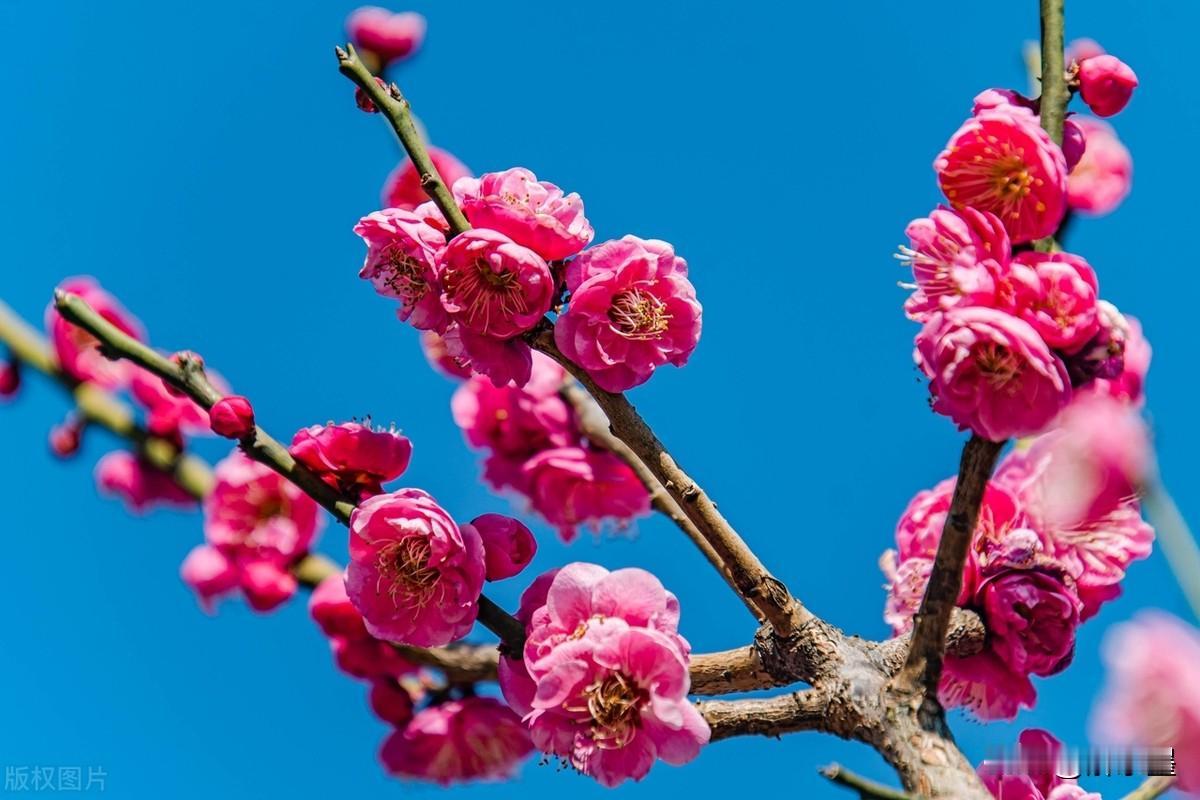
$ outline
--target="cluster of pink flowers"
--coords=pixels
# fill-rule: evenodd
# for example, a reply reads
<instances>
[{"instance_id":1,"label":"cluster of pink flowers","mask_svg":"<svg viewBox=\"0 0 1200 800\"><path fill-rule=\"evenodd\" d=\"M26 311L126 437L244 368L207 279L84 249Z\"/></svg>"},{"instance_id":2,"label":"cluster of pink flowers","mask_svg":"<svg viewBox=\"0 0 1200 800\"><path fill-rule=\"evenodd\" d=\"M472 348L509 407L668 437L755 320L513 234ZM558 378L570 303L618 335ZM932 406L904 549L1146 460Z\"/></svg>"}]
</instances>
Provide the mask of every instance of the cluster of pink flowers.
<instances>
[{"instance_id":1,"label":"cluster of pink flowers","mask_svg":"<svg viewBox=\"0 0 1200 800\"><path fill-rule=\"evenodd\" d=\"M609 571L597 565L577 562L543 574L524 593L517 616L526 625L527 639L521 658L501 658L500 681L505 698L529 726L534 746L611 788L628 779L641 780L658 759L677 766L693 759L711 735L707 724L689 700L688 643L678 634L679 604L654 576L638 568Z\"/></svg>"},{"instance_id":2,"label":"cluster of pink flowers","mask_svg":"<svg viewBox=\"0 0 1200 800\"><path fill-rule=\"evenodd\" d=\"M582 523L597 529L604 519L614 519L619 526L649 511L649 494L632 469L609 450L593 447L580 431L573 412L560 393L566 378L565 371L548 357L533 352L530 379L522 388L510 383L500 387L481 375L467 378L456 391L451 402L453 416L471 446L485 450L484 480L498 491L512 491L557 529L564 541L572 541Z\"/></svg>"},{"instance_id":3,"label":"cluster of pink flowers","mask_svg":"<svg viewBox=\"0 0 1200 800\"><path fill-rule=\"evenodd\" d=\"M1002 761L983 761L976 770L987 788L997 800L1102 800L1099 794L1086 792L1073 780L1059 777L1063 751L1062 743L1047 731L1036 729L1028 729L1020 733L1016 757Z\"/></svg>"},{"instance_id":4,"label":"cluster of pink flowers","mask_svg":"<svg viewBox=\"0 0 1200 800\"><path fill-rule=\"evenodd\" d=\"M1129 165L1119 166L1120 146L1100 122L1067 120L1062 149L1041 129L1036 103L1011 91L993 89L976 96L974 114L952 138L933 166L951 207L941 207L908 225L909 246L901 248L901 259L913 269L913 293L904 306L909 317L923 326L915 341L914 361L929 380L933 409L981 436L995 441L1037 434L1046 428L1079 390L1097 379L1119 381L1124 369L1124 349L1133 324L1101 299L1095 272L1083 257L1063 252L1046 253L1014 247L1055 234L1070 205L1097 213L1112 209L1128 189ZM1068 178L1082 162L1083 167L1073 185Z\"/></svg>"},{"instance_id":5,"label":"cluster of pink flowers","mask_svg":"<svg viewBox=\"0 0 1200 800\"><path fill-rule=\"evenodd\" d=\"M560 311L553 330L558 347L606 390L617 392L640 385L662 364L684 365L697 344L701 328L701 307L687 275L687 266L668 243L629 236L586 249L594 234L579 198L521 168L469 178L461 164L444 152L431 151L472 229L450 238L447 224L433 202L420 202L420 183L410 163L403 166L385 190L386 208L364 217L355 228L369 248L360 276L370 281L379 293L399 301L398 316L420 330L436 333L457 367L487 376L498 386L528 383L532 368L531 350L523 338L552 311ZM570 295L563 311L563 291Z\"/></svg>"},{"instance_id":6,"label":"cluster of pink flowers","mask_svg":"<svg viewBox=\"0 0 1200 800\"><path fill-rule=\"evenodd\" d=\"M297 590L297 581L288 569L309 551L324 523L315 501L273 470L236 451L215 466L214 487L204 502L204 530L206 543L193 549L180 568L183 579L197 594L202 604L210 609L217 598L239 588L252 608L259 611L271 610L290 598Z\"/></svg>"},{"instance_id":7,"label":"cluster of pink flowers","mask_svg":"<svg viewBox=\"0 0 1200 800\"><path fill-rule=\"evenodd\" d=\"M351 677L370 682L369 705L376 716L393 728L381 747L379 757L386 770L393 775L447 785L455 782L509 778L533 748L527 730L515 713L497 699L468 694L455 698L448 689L435 687L419 668L404 658L394 646L369 634L363 618L347 595L344 576L336 573L319 583L309 601L310 614L328 638L338 667Z\"/></svg>"},{"instance_id":8,"label":"cluster of pink flowers","mask_svg":"<svg viewBox=\"0 0 1200 800\"><path fill-rule=\"evenodd\" d=\"M940 694L946 706L968 706L981 719L1012 718L1022 706L1031 708L1036 695L1029 676L1050 676L1064 669L1072 659L1076 627L1120 593L1120 583L1130 562L1149 555L1154 531L1142 519L1136 495L1151 471L1148 439L1144 425L1133 408L1118 398L1099 394L1079 398L1061 417L1057 427L1006 457L986 489L957 604L980 613L988 633L984 651L966 658L947 657ZM885 617L897 634L908 631L922 598L951 501L954 477L916 495L897 526L896 549L887 551L881 563L890 583Z\"/></svg>"},{"instance_id":9,"label":"cluster of pink flowers","mask_svg":"<svg viewBox=\"0 0 1200 800\"><path fill-rule=\"evenodd\" d=\"M1108 671L1108 685L1095 710L1092 722L1092 736L1096 741L1123 747L1174 747L1177 767L1177 789L1200 796L1200 631L1163 612L1149 611L1140 614L1132 621L1116 627L1106 635L1103 652Z\"/></svg>"}]
</instances>

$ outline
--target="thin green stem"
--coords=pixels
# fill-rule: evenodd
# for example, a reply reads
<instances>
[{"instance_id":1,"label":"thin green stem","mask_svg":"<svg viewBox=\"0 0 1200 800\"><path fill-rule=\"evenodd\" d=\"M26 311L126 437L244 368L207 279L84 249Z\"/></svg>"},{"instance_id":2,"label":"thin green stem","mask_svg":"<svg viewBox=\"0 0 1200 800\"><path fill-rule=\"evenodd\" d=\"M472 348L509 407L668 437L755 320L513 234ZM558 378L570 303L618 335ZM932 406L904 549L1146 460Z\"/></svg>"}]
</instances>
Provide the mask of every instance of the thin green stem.
<instances>
[{"instance_id":1,"label":"thin green stem","mask_svg":"<svg viewBox=\"0 0 1200 800\"><path fill-rule=\"evenodd\" d=\"M349 78L365 93L388 120L414 165L420 178L422 187L438 207L447 221L452 235L456 235L470 229L470 225L432 161L428 151L414 123L409 104L394 83L382 87L360 58L354 47L348 44L345 49L336 48L340 71Z\"/></svg>"},{"instance_id":2,"label":"thin green stem","mask_svg":"<svg viewBox=\"0 0 1200 800\"><path fill-rule=\"evenodd\" d=\"M195 358L184 356L175 361L127 335L97 313L79 296L57 290L54 301L56 308L65 319L90 333L100 341L102 353L111 358L126 359L148 370L187 395L206 410L223 397L206 378L202 365ZM239 443L248 455L279 473L327 509L343 524L348 524L355 505L354 501L327 484L307 466L295 460L284 446L271 436L259 425L254 432ZM524 625L485 598L480 596L480 622L500 637L509 652L519 653L523 645Z\"/></svg>"},{"instance_id":3,"label":"thin green stem","mask_svg":"<svg viewBox=\"0 0 1200 800\"><path fill-rule=\"evenodd\" d=\"M861 800L918 800L917 797L872 781L856 774L838 764L834 763L820 769L820 774L835 784L839 785L856 792Z\"/></svg>"},{"instance_id":4,"label":"thin green stem","mask_svg":"<svg viewBox=\"0 0 1200 800\"><path fill-rule=\"evenodd\" d=\"M1067 104L1070 97L1065 74L1064 37L1064 0L1040 0L1041 36L1041 81L1040 118L1042 126L1053 141L1061 147L1063 141L1063 130ZM1055 238L1051 236L1035 241L1035 249L1040 252L1051 252L1056 248Z\"/></svg>"}]
</instances>

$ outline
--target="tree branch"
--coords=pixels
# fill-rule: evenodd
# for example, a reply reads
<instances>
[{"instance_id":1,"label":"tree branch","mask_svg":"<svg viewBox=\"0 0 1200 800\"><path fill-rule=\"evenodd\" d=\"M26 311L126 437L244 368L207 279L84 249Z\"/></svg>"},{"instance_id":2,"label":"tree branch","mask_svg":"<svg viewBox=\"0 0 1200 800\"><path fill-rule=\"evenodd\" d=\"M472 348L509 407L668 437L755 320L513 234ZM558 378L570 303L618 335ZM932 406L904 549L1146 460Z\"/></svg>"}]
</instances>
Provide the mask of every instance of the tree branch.
<instances>
[{"instance_id":1,"label":"tree branch","mask_svg":"<svg viewBox=\"0 0 1200 800\"><path fill-rule=\"evenodd\" d=\"M1121 800L1154 800L1169 791L1175 783L1175 777L1158 776L1149 778L1136 789L1125 796Z\"/></svg>"},{"instance_id":2,"label":"tree branch","mask_svg":"<svg viewBox=\"0 0 1200 800\"><path fill-rule=\"evenodd\" d=\"M711 728L711 742L742 735L757 735L777 737L783 734L801 731L829 731L828 718L830 710L830 696L815 688L769 698L753 699L700 701L696 706Z\"/></svg>"},{"instance_id":3,"label":"tree branch","mask_svg":"<svg viewBox=\"0 0 1200 800\"><path fill-rule=\"evenodd\" d=\"M625 444L669 493L724 565L730 581L736 592L756 608L781 637L790 636L814 616L788 592L785 585L771 574L717 509L716 505L703 490L677 463L624 395L607 392L599 387L584 370L572 362L558 349L549 326L544 324L530 333L530 344L559 363L585 387L608 418L612 434Z\"/></svg>"},{"instance_id":4,"label":"tree branch","mask_svg":"<svg viewBox=\"0 0 1200 800\"><path fill-rule=\"evenodd\" d=\"M987 484L1003 444L972 435L963 448L957 481L938 547L933 567L920 608L916 614L911 642L905 665L898 677L898 686L923 690L927 699L935 704L942 667L944 648L951 615L961 588L963 571Z\"/></svg>"},{"instance_id":5,"label":"tree branch","mask_svg":"<svg viewBox=\"0 0 1200 800\"><path fill-rule=\"evenodd\" d=\"M593 398L572 378L568 378L560 393L573 410L581 432L596 446L609 450L631 467L650 495L652 506L675 523L733 589L737 595L760 623L764 620L763 614L746 598L741 595L724 563L698 529L650 470L625 443L612 433L608 418Z\"/></svg>"},{"instance_id":6,"label":"tree branch","mask_svg":"<svg viewBox=\"0 0 1200 800\"><path fill-rule=\"evenodd\" d=\"M409 155L420 178L422 188L435 203L447 221L453 236L470 229L470 225L435 167L413 122L409 104L394 82L386 87L380 85L373 74L361 61L354 47L348 44L345 49L336 48L340 72L349 78L365 93L388 120Z\"/></svg>"},{"instance_id":7,"label":"tree branch","mask_svg":"<svg viewBox=\"0 0 1200 800\"><path fill-rule=\"evenodd\" d=\"M820 774L835 784L845 787L858 793L860 800L869 800L874 797L883 800L917 800L912 796L867 779L852 772L837 764L833 763L819 770Z\"/></svg>"},{"instance_id":8,"label":"tree branch","mask_svg":"<svg viewBox=\"0 0 1200 800\"><path fill-rule=\"evenodd\" d=\"M208 381L198 360L186 356L175 362L122 332L98 314L81 297L60 291L55 292L55 306L65 319L89 332L101 342L101 352L111 358L123 358L148 370L187 395L206 410L223 397ZM272 437L260 426L256 426L254 434L240 441L241 446L248 455L279 473L331 512L342 524L348 524L355 503L327 484L308 467L294 459L285 447ZM509 652L519 653L523 645L524 625L482 595L479 599L479 621L500 638Z\"/></svg>"},{"instance_id":9,"label":"tree branch","mask_svg":"<svg viewBox=\"0 0 1200 800\"><path fill-rule=\"evenodd\" d=\"M1041 39L1040 44L1041 66L1041 93L1039 110L1041 125L1053 141L1061 147L1063 140L1065 115L1070 96L1065 73L1064 36L1064 0L1040 0ZM1043 252L1055 251L1057 238L1065 227L1070 216L1066 216L1056 233L1034 242L1035 251Z\"/></svg>"}]
</instances>

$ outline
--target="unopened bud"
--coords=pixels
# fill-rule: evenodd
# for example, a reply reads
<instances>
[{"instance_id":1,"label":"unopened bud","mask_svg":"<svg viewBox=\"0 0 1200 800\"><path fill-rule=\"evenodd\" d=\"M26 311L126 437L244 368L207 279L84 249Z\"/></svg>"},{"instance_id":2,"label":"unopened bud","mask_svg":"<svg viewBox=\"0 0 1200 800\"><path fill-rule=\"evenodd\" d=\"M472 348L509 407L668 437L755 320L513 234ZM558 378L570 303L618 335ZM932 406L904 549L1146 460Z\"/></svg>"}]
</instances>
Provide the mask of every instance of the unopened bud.
<instances>
[{"instance_id":1,"label":"unopened bud","mask_svg":"<svg viewBox=\"0 0 1200 800\"><path fill-rule=\"evenodd\" d=\"M242 396L231 395L223 398L213 405L209 412L210 426L213 432L223 437L240 440L253 434L255 430L255 424L253 408L248 399Z\"/></svg>"}]
</instances>

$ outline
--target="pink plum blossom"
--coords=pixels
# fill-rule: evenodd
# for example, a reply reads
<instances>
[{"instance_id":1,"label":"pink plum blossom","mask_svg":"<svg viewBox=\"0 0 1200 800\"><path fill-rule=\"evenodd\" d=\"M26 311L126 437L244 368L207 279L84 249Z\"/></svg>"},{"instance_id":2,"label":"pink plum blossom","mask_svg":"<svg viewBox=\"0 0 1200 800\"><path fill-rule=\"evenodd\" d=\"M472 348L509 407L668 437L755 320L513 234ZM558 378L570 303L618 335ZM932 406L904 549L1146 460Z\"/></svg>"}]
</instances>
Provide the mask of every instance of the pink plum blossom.
<instances>
[{"instance_id":1,"label":"pink plum blossom","mask_svg":"<svg viewBox=\"0 0 1200 800\"><path fill-rule=\"evenodd\" d=\"M1144 384L1151 360L1152 352L1150 345L1144 336L1140 322L1133 316L1120 317L1124 324L1122 333L1123 345L1122 369L1119 374L1111 378L1098 377L1088 386L1090 390L1115 397L1139 409L1144 403Z\"/></svg>"},{"instance_id":2,"label":"pink plum blossom","mask_svg":"<svg viewBox=\"0 0 1200 800\"><path fill-rule=\"evenodd\" d=\"M983 91L975 97L972 113L976 115L988 110L999 110L1006 111L1029 118L1040 125L1040 99L1030 99L1013 90L992 88ZM1082 130L1076 125L1072 116L1068 115L1063 124L1063 138L1062 149L1068 173L1082 157L1086 145Z\"/></svg>"},{"instance_id":3,"label":"pink plum blossom","mask_svg":"<svg viewBox=\"0 0 1200 800\"><path fill-rule=\"evenodd\" d=\"M517 243L532 250L548 261L562 260L578 253L592 241L593 229L585 216L582 201L577 193L565 194L557 185L544 181L539 181L531 171L520 167L482 175L462 202L463 211L472 225L500 232Z\"/></svg>"},{"instance_id":4,"label":"pink plum blossom","mask_svg":"<svg viewBox=\"0 0 1200 800\"><path fill-rule=\"evenodd\" d=\"M559 392L565 379L565 371L547 356L537 353L532 358L531 377L524 386L505 385L499 386L478 375L464 382L455 392L451 402L452 416L472 447L489 449L491 459L499 459L509 467L490 470L487 479L497 489L510 486L522 492L526 487L520 464L542 450L565 446L577 440L572 414Z\"/></svg>"},{"instance_id":5,"label":"pink plum blossom","mask_svg":"<svg viewBox=\"0 0 1200 800\"><path fill-rule=\"evenodd\" d=\"M270 559L248 561L240 565L239 583L248 603L254 610L262 612L270 611L292 597L298 589L298 581L287 569Z\"/></svg>"},{"instance_id":6,"label":"pink plum blossom","mask_svg":"<svg viewBox=\"0 0 1200 800\"><path fill-rule=\"evenodd\" d=\"M393 208L412 211L429 200L428 195L421 185L421 178L411 160L406 158L388 177L383 188L382 199L384 208ZM453 187L460 178L471 177L471 170L449 152L433 146L428 146L427 150L435 168L446 185ZM436 217L441 220L440 211ZM444 227L444 219L440 222Z\"/></svg>"},{"instance_id":7,"label":"pink plum blossom","mask_svg":"<svg viewBox=\"0 0 1200 800\"><path fill-rule=\"evenodd\" d=\"M588 249L569 263L565 279L571 295L566 312L558 318L554 331L557 345L570 359L581 366L605 390L617 393L646 382L657 367L667 363L683 367L695 348L701 333L701 306L687 275L687 263L665 242L628 236Z\"/></svg>"},{"instance_id":8,"label":"pink plum blossom","mask_svg":"<svg viewBox=\"0 0 1200 800\"><path fill-rule=\"evenodd\" d=\"M504 780L512 777L520 763L533 749L528 733L512 710L494 698L477 696L447 701L418 711L407 725L391 734L382 747L379 757L389 773L396 776L434 782L444 786L472 780Z\"/></svg>"},{"instance_id":9,"label":"pink plum blossom","mask_svg":"<svg viewBox=\"0 0 1200 800\"><path fill-rule=\"evenodd\" d=\"M45 325L59 365L66 374L77 381L93 383L104 389L126 387L137 368L130 362L123 360L111 360L100 353L98 340L91 334L66 320L50 302L45 314ZM77 295L102 317L122 332L140 341L145 337L141 323L91 277L81 276L66 279L56 288L67 293Z\"/></svg>"},{"instance_id":10,"label":"pink plum blossom","mask_svg":"<svg viewBox=\"0 0 1200 800\"><path fill-rule=\"evenodd\" d=\"M1031 325L1049 347L1069 353L1077 351L1097 333L1099 328L1097 301L1099 289L1095 272L1085 260L1078 256L1063 252L1045 253L1029 251L1017 255L1015 261L1029 268L1037 275L1038 285L1036 297L1025 298L1019 309L1019 316Z\"/></svg>"},{"instance_id":11,"label":"pink plum blossom","mask_svg":"<svg viewBox=\"0 0 1200 800\"><path fill-rule=\"evenodd\" d=\"M196 594L204 610L211 613L215 600L235 590L239 584L239 572L234 563L221 551L209 545L199 545L191 550L181 566L180 574L183 580Z\"/></svg>"},{"instance_id":12,"label":"pink plum blossom","mask_svg":"<svg viewBox=\"0 0 1200 800\"><path fill-rule=\"evenodd\" d=\"M452 353L446 340L441 335L434 331L422 331L420 339L422 349L430 365L450 378L464 379L468 378L473 374L469 359Z\"/></svg>"},{"instance_id":13,"label":"pink plum blossom","mask_svg":"<svg viewBox=\"0 0 1200 800\"><path fill-rule=\"evenodd\" d=\"M1080 95L1091 111L1099 117L1108 117L1117 114L1127 105L1138 82L1136 75L1129 66L1112 55L1102 54L1083 59L1078 64L1078 79Z\"/></svg>"},{"instance_id":14,"label":"pink plum blossom","mask_svg":"<svg viewBox=\"0 0 1200 800\"><path fill-rule=\"evenodd\" d=\"M346 20L346 33L355 45L377 57L382 64L380 68L392 62L402 60L412 55L421 47L426 31L426 20L421 14L414 12L394 13L384 8L371 6L357 8Z\"/></svg>"},{"instance_id":15,"label":"pink plum blossom","mask_svg":"<svg viewBox=\"0 0 1200 800\"><path fill-rule=\"evenodd\" d=\"M1101 800L1101 795L1087 792L1071 780L1058 777L1063 748L1060 741L1048 732L1038 729L1028 729L1020 733L1016 756L1008 761L983 761L977 771L985 786L997 800Z\"/></svg>"},{"instance_id":16,"label":"pink plum blossom","mask_svg":"<svg viewBox=\"0 0 1200 800\"><path fill-rule=\"evenodd\" d=\"M1048 425L1071 398L1071 385L1064 365L1029 324L998 310L981 307L957 307L933 315L917 336L914 359L929 380L934 410L950 417L962 429L969 428L982 437L997 441L1036 433Z\"/></svg>"},{"instance_id":17,"label":"pink plum blossom","mask_svg":"<svg viewBox=\"0 0 1200 800\"><path fill-rule=\"evenodd\" d=\"M411 441L394 429L377 430L356 422L316 425L298 431L293 438L289 451L295 458L316 473L327 483L342 492L364 497L382 492L382 484L397 478L408 468L412 451Z\"/></svg>"},{"instance_id":18,"label":"pink plum blossom","mask_svg":"<svg viewBox=\"0 0 1200 800\"><path fill-rule=\"evenodd\" d=\"M677 633L679 610L677 601L651 574L633 568L611 572L592 564L574 563L540 577L523 596L518 617L528 625L523 660L501 659L501 689L530 727L534 745L543 752L567 759L576 768L608 787L644 777L657 758L676 765L692 760L709 738L709 727L688 700L688 645Z\"/></svg>"},{"instance_id":19,"label":"pink plum blossom","mask_svg":"<svg viewBox=\"0 0 1200 800\"><path fill-rule=\"evenodd\" d=\"M966 122L953 136L934 164L942 190L954 208L970 207L993 213L1003 222L1013 243L1021 243L1054 234L1066 209L1066 160L1061 149L1053 143L1032 114L1020 113L1009 108L994 108L981 111Z\"/></svg>"},{"instance_id":20,"label":"pink plum blossom","mask_svg":"<svg viewBox=\"0 0 1200 800\"><path fill-rule=\"evenodd\" d=\"M531 378L533 351L522 338L499 339L477 333L453 322L443 335L451 356L468 366L473 373L485 376L496 386L514 385L522 386Z\"/></svg>"},{"instance_id":21,"label":"pink plum blossom","mask_svg":"<svg viewBox=\"0 0 1200 800\"><path fill-rule=\"evenodd\" d=\"M325 578L317 585L310 596L308 605L309 613L328 637L338 636L350 638L360 638L368 636L361 615L350 601L346 592L344 574L336 573Z\"/></svg>"},{"instance_id":22,"label":"pink plum blossom","mask_svg":"<svg viewBox=\"0 0 1200 800\"><path fill-rule=\"evenodd\" d=\"M537 253L516 243L501 233L484 229L472 229L453 238L440 255L443 306L453 319L470 332L493 338L508 339L532 328L550 308L554 292L554 280L546 263Z\"/></svg>"},{"instance_id":23,"label":"pink plum blossom","mask_svg":"<svg viewBox=\"0 0 1200 800\"><path fill-rule=\"evenodd\" d=\"M469 523L480 536L485 552L486 579L490 581L501 580L515 576L529 564L537 550L536 540L530 530L518 520L499 514L490 513L478 516Z\"/></svg>"},{"instance_id":24,"label":"pink plum blossom","mask_svg":"<svg viewBox=\"0 0 1200 800\"><path fill-rule=\"evenodd\" d=\"M21 362L14 358L10 358L0 363L0 399L6 399L14 397L20 389L21 383Z\"/></svg>"},{"instance_id":25,"label":"pink plum blossom","mask_svg":"<svg viewBox=\"0 0 1200 800\"><path fill-rule=\"evenodd\" d=\"M395 680L390 678L378 678L373 681L369 694L369 703L376 717L402 730L412 719L414 715L413 699L409 692Z\"/></svg>"},{"instance_id":26,"label":"pink plum blossom","mask_svg":"<svg viewBox=\"0 0 1200 800\"><path fill-rule=\"evenodd\" d=\"M1099 43L1092 39L1084 37L1080 37L1069 42L1065 49L1065 60L1069 66L1073 61L1077 63L1094 56L1102 55L1106 52Z\"/></svg>"},{"instance_id":27,"label":"pink plum blossom","mask_svg":"<svg viewBox=\"0 0 1200 800\"><path fill-rule=\"evenodd\" d=\"M568 446L542 451L524 463L522 473L532 507L557 529L561 538L568 542L574 539L579 525L588 523L596 527L603 519L614 519L623 525L631 518L648 514L650 507L649 493L631 468L612 452L575 446Z\"/></svg>"},{"instance_id":28,"label":"pink plum blossom","mask_svg":"<svg viewBox=\"0 0 1200 800\"><path fill-rule=\"evenodd\" d=\"M923 323L934 311L947 309L960 303L968 305L996 305L996 278L1008 265L1010 258L1009 239L999 219L993 214L969 208L956 211L940 206L925 217L912 221L905 230L912 246L901 248L901 259L912 268L916 289L904 306L910 319Z\"/></svg>"},{"instance_id":29,"label":"pink plum blossom","mask_svg":"<svg viewBox=\"0 0 1200 800\"><path fill-rule=\"evenodd\" d=\"M97 486L102 494L119 496L131 511L143 512L158 504L183 508L193 507L197 500L186 491L170 476L143 459L127 451L114 451L103 456L95 467L94 474Z\"/></svg>"},{"instance_id":30,"label":"pink plum blossom","mask_svg":"<svg viewBox=\"0 0 1200 800\"><path fill-rule=\"evenodd\" d=\"M437 255L445 245L445 234L411 212L396 208L389 208L368 214L353 229L368 245L366 260L358 276L370 281L378 293L399 300L398 318L422 330L439 330L445 327L448 317L440 302L441 284L438 277Z\"/></svg>"},{"instance_id":31,"label":"pink plum blossom","mask_svg":"<svg viewBox=\"0 0 1200 800\"><path fill-rule=\"evenodd\" d=\"M1125 373L1125 352L1131 329L1130 324L1112 304L1099 299L1096 304L1097 333L1077 351L1066 356L1065 361L1073 386L1084 390L1078 394L1105 393L1096 386L1096 379L1107 381L1120 378Z\"/></svg>"},{"instance_id":32,"label":"pink plum blossom","mask_svg":"<svg viewBox=\"0 0 1200 800\"><path fill-rule=\"evenodd\" d=\"M1115 627L1107 634L1103 648L1103 656L1108 670L1107 685L1093 712L1092 735L1098 741L1121 746L1156 747L1175 747L1178 788L1188 793L1200 793L1200 631L1163 612L1145 610L1131 621Z\"/></svg>"},{"instance_id":33,"label":"pink plum blossom","mask_svg":"<svg viewBox=\"0 0 1200 800\"><path fill-rule=\"evenodd\" d=\"M319 507L313 499L273 470L235 450L214 467L214 487L204 501L205 537L208 543L234 557L271 562L284 567L306 553L314 542L323 524Z\"/></svg>"},{"instance_id":34,"label":"pink plum blossom","mask_svg":"<svg viewBox=\"0 0 1200 800\"><path fill-rule=\"evenodd\" d=\"M1009 667L993 649L985 649L980 653L964 658L946 656L938 697L945 708L963 707L981 721L1012 720L1022 708L1033 709L1036 699L1036 691L1029 677Z\"/></svg>"},{"instance_id":35,"label":"pink plum blossom","mask_svg":"<svg viewBox=\"0 0 1200 800\"><path fill-rule=\"evenodd\" d=\"M1103 215L1112 212L1124 199L1132 189L1133 166L1132 157L1111 126L1100 120L1089 117L1073 117L1075 124L1079 126L1086 140L1086 149L1082 157L1069 174L1067 182L1068 202L1072 209L1095 215Z\"/></svg>"},{"instance_id":36,"label":"pink plum blossom","mask_svg":"<svg viewBox=\"0 0 1200 800\"><path fill-rule=\"evenodd\" d=\"M978 591L979 602L984 611L991 647L1008 667L1019 673L1030 673L1046 676L1060 672L1069 664L1074 652L1075 635L1082 603L1063 582L1051 575L1038 570L1017 569L1005 571L984 581Z\"/></svg>"},{"instance_id":37,"label":"pink plum blossom","mask_svg":"<svg viewBox=\"0 0 1200 800\"><path fill-rule=\"evenodd\" d=\"M441 646L462 637L470 630L476 618L485 572L484 550L478 534L472 527L460 528L429 494L417 489L403 489L392 493L376 495L357 506L350 519L350 562L346 578L346 590L351 601L362 614L368 631L379 639L418 646Z\"/></svg>"}]
</instances>

